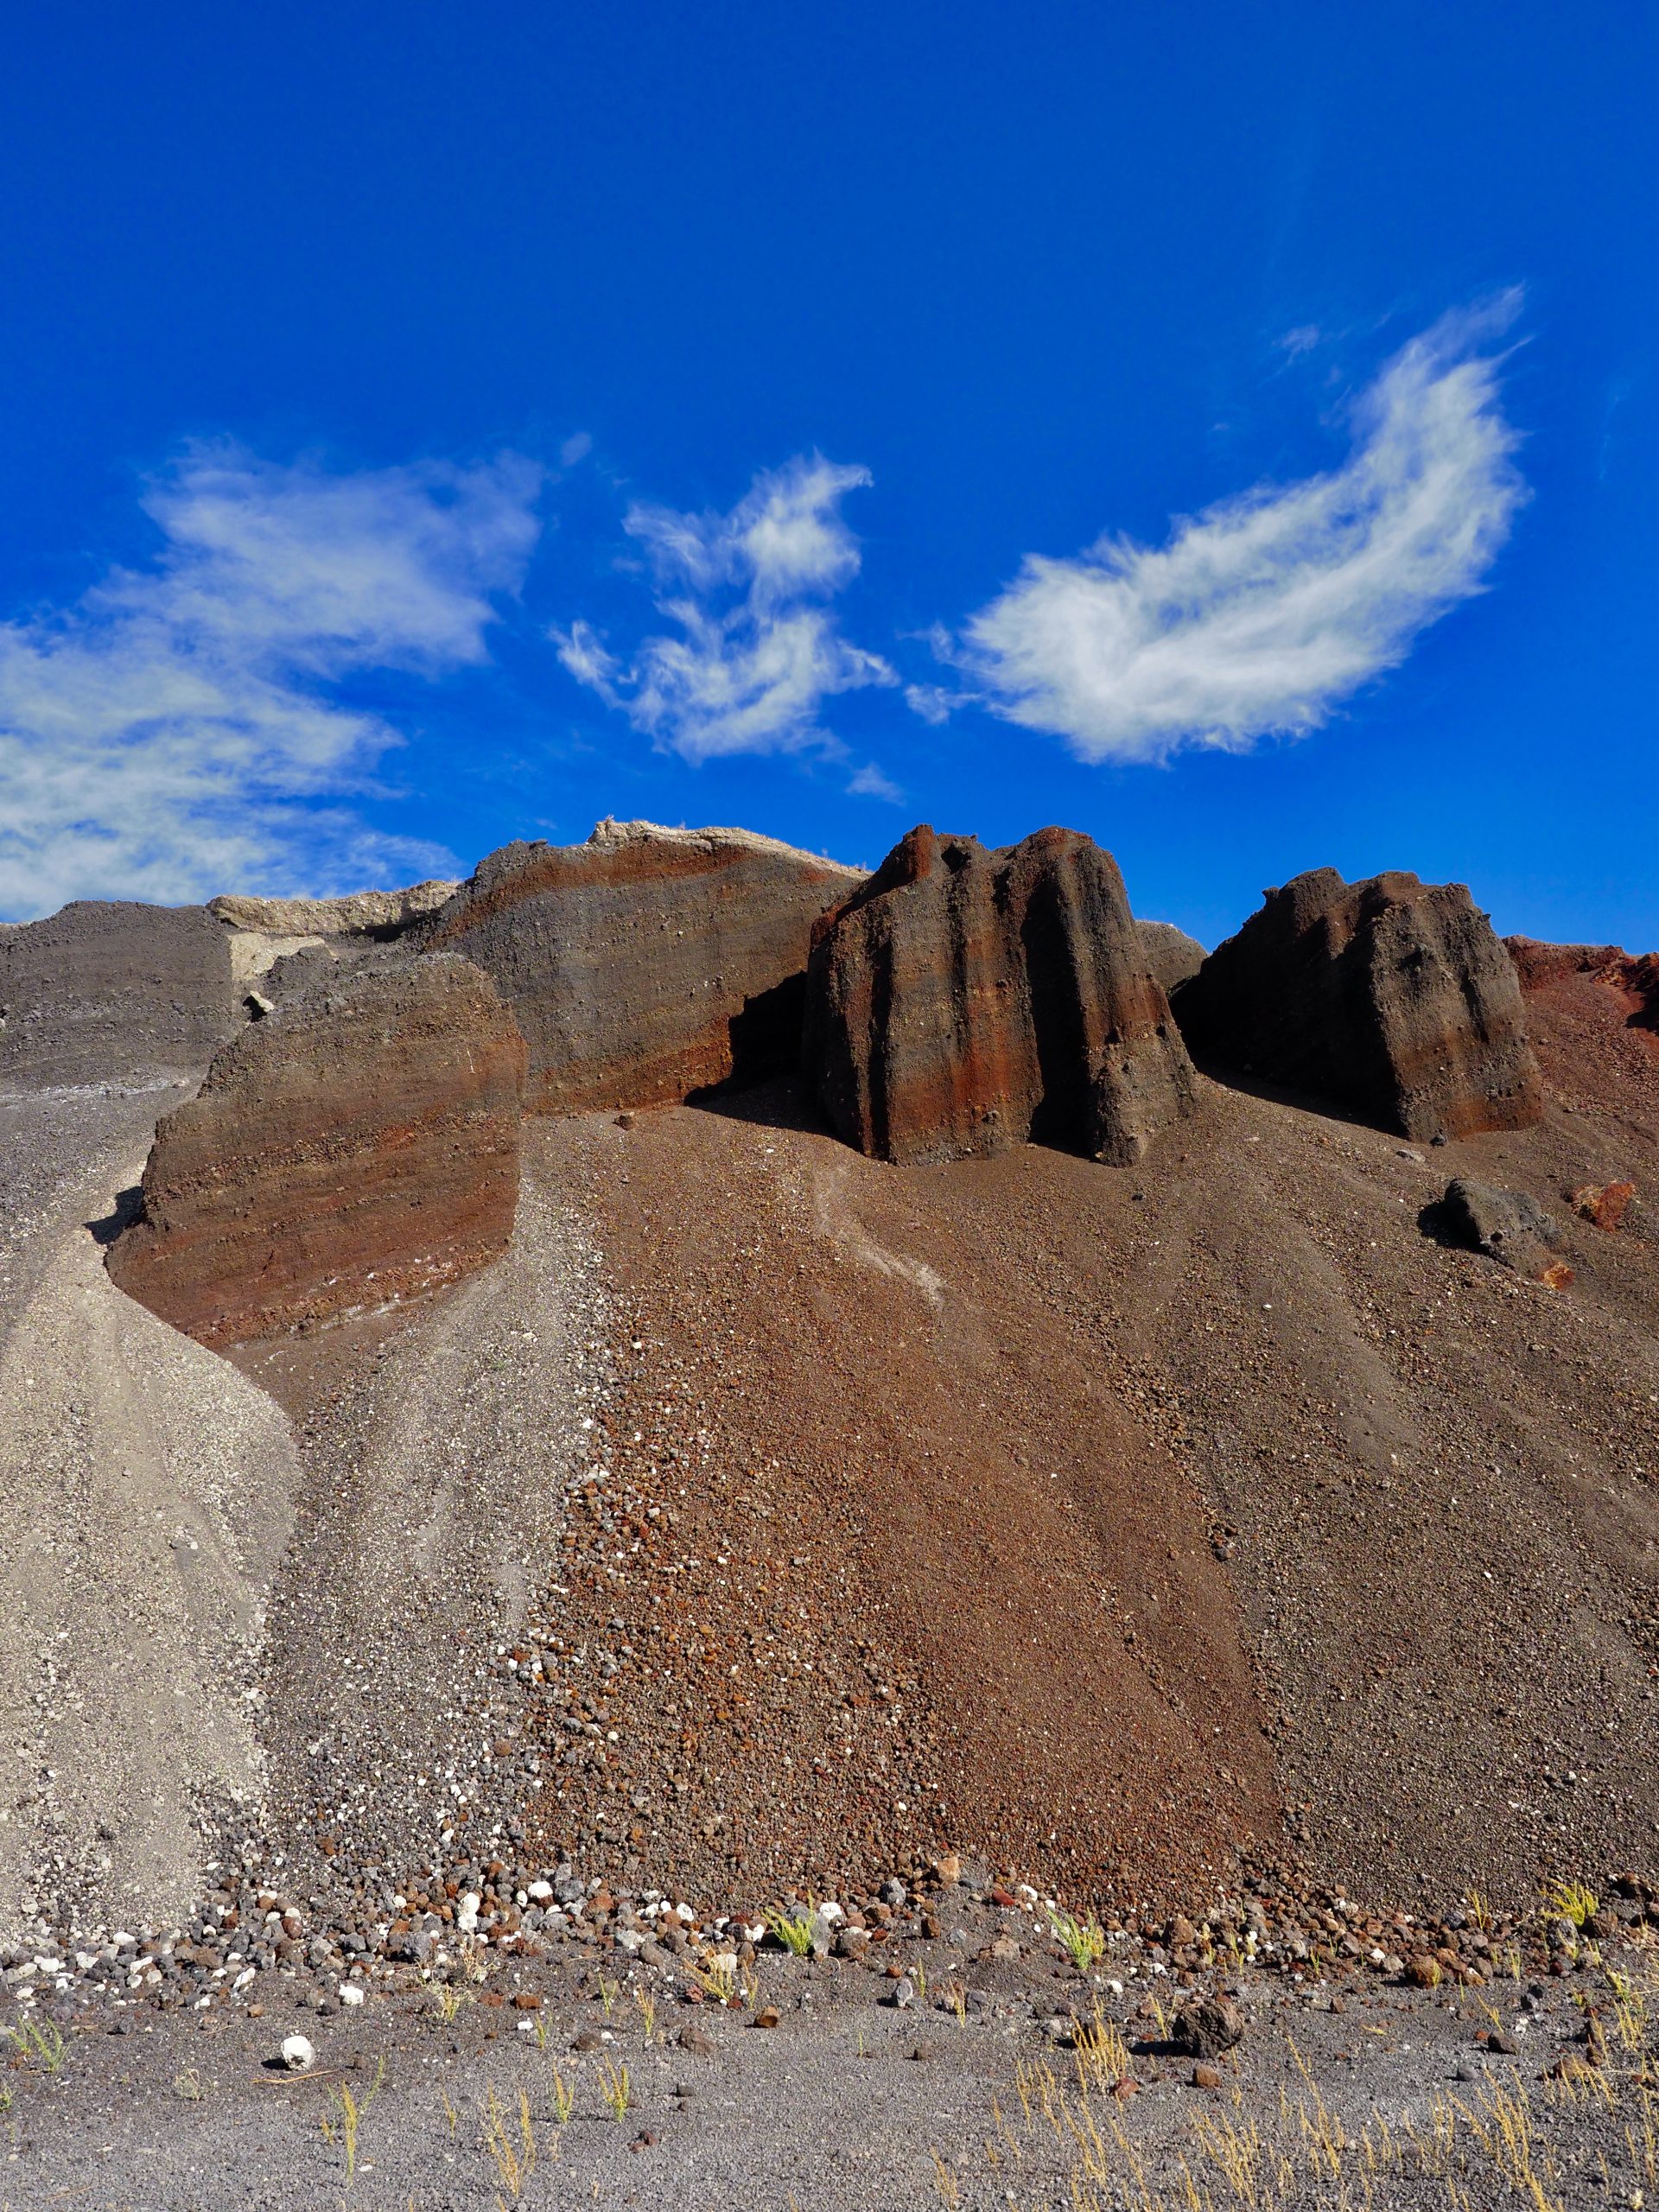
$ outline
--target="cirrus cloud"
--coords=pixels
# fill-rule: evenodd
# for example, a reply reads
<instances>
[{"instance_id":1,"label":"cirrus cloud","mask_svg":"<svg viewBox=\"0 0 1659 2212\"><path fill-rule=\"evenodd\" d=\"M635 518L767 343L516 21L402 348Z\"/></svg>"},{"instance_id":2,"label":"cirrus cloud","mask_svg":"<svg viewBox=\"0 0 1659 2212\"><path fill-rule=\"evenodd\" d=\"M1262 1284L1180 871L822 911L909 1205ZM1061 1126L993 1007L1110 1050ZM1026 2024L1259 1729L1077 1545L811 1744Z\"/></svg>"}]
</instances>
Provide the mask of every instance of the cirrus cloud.
<instances>
[{"instance_id":1,"label":"cirrus cloud","mask_svg":"<svg viewBox=\"0 0 1659 2212\"><path fill-rule=\"evenodd\" d=\"M312 462L272 465L232 444L189 447L146 486L142 502L162 541L150 566L114 569L73 605L0 623L0 912L28 918L77 896L188 900L224 889L339 889L444 863L442 847L375 832L346 801L370 791L374 764L400 737L384 718L338 696L340 683L379 670L434 677L485 660L499 594L517 589L537 538L540 470L512 454L473 468L439 463L338 474Z\"/></svg>"},{"instance_id":2,"label":"cirrus cloud","mask_svg":"<svg viewBox=\"0 0 1659 2212\"><path fill-rule=\"evenodd\" d=\"M1161 550L1109 536L1074 559L1028 556L1016 581L969 621L956 655L993 711L1010 721L1059 735L1089 762L1159 762L1183 746L1241 751L1264 736L1308 732L1368 680L1399 663L1426 626L1478 591L1528 491L1512 460L1518 436L1502 414L1493 341L1518 311L1519 295L1509 294L1484 308L1446 317L1390 360L1352 408L1352 450L1341 468L1290 485L1261 486L1180 522Z\"/></svg>"}]
</instances>

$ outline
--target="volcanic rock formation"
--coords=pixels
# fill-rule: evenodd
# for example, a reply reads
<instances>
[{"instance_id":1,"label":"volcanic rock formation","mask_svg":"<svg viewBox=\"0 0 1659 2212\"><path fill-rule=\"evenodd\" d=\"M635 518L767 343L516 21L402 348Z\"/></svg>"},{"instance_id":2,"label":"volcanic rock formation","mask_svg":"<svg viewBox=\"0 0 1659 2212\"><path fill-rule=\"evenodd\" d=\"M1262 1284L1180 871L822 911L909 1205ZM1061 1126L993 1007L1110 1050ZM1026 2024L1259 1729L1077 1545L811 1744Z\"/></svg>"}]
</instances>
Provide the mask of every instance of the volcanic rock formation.
<instances>
[{"instance_id":1,"label":"volcanic rock formation","mask_svg":"<svg viewBox=\"0 0 1659 2212\"><path fill-rule=\"evenodd\" d=\"M1513 936L1504 941L1518 974L1544 1080L1581 1111L1615 1109L1640 1126L1652 1127L1659 1112L1659 955L1630 956L1616 945L1557 945Z\"/></svg>"},{"instance_id":2,"label":"volcanic rock formation","mask_svg":"<svg viewBox=\"0 0 1659 2212\"><path fill-rule=\"evenodd\" d=\"M1198 972L1206 957L1203 944L1172 924L1153 920L1137 920L1136 927L1151 969L1166 995Z\"/></svg>"},{"instance_id":3,"label":"volcanic rock formation","mask_svg":"<svg viewBox=\"0 0 1659 2212\"><path fill-rule=\"evenodd\" d=\"M493 853L417 934L423 945L461 951L490 974L513 1009L530 1048L526 1103L533 1112L562 1113L675 1102L734 1077L749 1081L792 1067L798 1050L803 981L813 921L861 879L861 873L748 832L718 829L688 831L606 821L581 848L518 842Z\"/></svg>"},{"instance_id":4,"label":"volcanic rock formation","mask_svg":"<svg viewBox=\"0 0 1659 2212\"><path fill-rule=\"evenodd\" d=\"M487 1262L507 1246L517 1203L519 1116L525 1064L524 1042L491 982L466 958L385 954L285 1003L217 1054L198 1097L162 1119L143 1174L142 1214L113 1243L107 1265L120 1287L185 1332L217 1347L433 1288Z\"/></svg>"},{"instance_id":5,"label":"volcanic rock formation","mask_svg":"<svg viewBox=\"0 0 1659 2212\"><path fill-rule=\"evenodd\" d=\"M1333 868L1321 868L1267 894L1262 907L1173 995L1174 1011L1188 1045L1199 1058L1323 1096L1361 1116L1419 1141L1529 1127L1541 1116L1542 1091L1513 963L1463 885L1424 886L1414 874L1393 871L1350 886Z\"/></svg>"},{"instance_id":6,"label":"volcanic rock formation","mask_svg":"<svg viewBox=\"0 0 1659 2212\"><path fill-rule=\"evenodd\" d=\"M1084 835L1051 828L993 854L970 837L941 836L924 825L911 831L868 882L818 925L808 976L806 1071L838 1134L864 1153L905 1164L1000 1153L1032 1138L1120 1165L1137 1159L1157 1132L1193 1104L1193 1071L1135 924L1116 862Z\"/></svg>"},{"instance_id":7,"label":"volcanic rock formation","mask_svg":"<svg viewBox=\"0 0 1659 2212\"><path fill-rule=\"evenodd\" d=\"M0 1084L31 1087L84 1084L200 1066L235 1024L232 963L224 928L202 907L161 908L133 902L74 902L46 920L0 927Z\"/></svg>"}]
</instances>

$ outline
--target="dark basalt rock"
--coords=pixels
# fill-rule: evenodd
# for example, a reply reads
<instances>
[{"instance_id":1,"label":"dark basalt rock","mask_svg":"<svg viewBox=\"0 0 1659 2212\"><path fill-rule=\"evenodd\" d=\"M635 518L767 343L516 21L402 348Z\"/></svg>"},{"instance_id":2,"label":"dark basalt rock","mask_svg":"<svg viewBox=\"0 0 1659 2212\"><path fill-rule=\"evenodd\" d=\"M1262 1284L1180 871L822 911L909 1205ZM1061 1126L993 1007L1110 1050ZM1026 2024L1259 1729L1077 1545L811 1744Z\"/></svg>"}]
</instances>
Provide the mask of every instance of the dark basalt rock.
<instances>
[{"instance_id":1,"label":"dark basalt rock","mask_svg":"<svg viewBox=\"0 0 1659 2212\"><path fill-rule=\"evenodd\" d=\"M80 901L40 922L0 927L0 1085L28 1088L85 1085L167 1071L200 1071L238 1020L226 930L205 907L164 908L133 902Z\"/></svg>"},{"instance_id":2,"label":"dark basalt rock","mask_svg":"<svg viewBox=\"0 0 1659 2212\"><path fill-rule=\"evenodd\" d=\"M1529 1196L1467 1177L1452 1179L1441 1201L1424 1212L1424 1230L1446 1245L1478 1252L1532 1278L1571 1280L1569 1272L1552 1264L1550 1254L1561 1240L1560 1225Z\"/></svg>"},{"instance_id":3,"label":"dark basalt rock","mask_svg":"<svg viewBox=\"0 0 1659 2212\"><path fill-rule=\"evenodd\" d=\"M1000 852L921 826L909 833L870 880L817 925L808 979L805 1069L837 1133L864 1153L903 1163L995 1154L1033 1138L1121 1165L1136 1160L1156 1133L1194 1104L1194 1076L1110 857L1082 834L1050 828Z\"/></svg>"},{"instance_id":4,"label":"dark basalt rock","mask_svg":"<svg viewBox=\"0 0 1659 2212\"><path fill-rule=\"evenodd\" d=\"M1267 894L1262 908L1172 995L1185 1041L1200 1059L1316 1094L1361 1116L1419 1141L1525 1127L1541 1118L1542 1090L1513 963L1463 885L1426 886L1413 874L1395 871L1351 885L1325 868Z\"/></svg>"},{"instance_id":5,"label":"dark basalt rock","mask_svg":"<svg viewBox=\"0 0 1659 2212\"><path fill-rule=\"evenodd\" d=\"M419 959L385 953L276 1006L215 1056L198 1097L162 1119L143 1179L141 1213L112 1243L106 1263L116 1283L160 1316L204 1343L221 1346L433 1289L488 1262L507 1247L516 1208L524 1043L493 985L471 962L449 954Z\"/></svg>"},{"instance_id":6,"label":"dark basalt rock","mask_svg":"<svg viewBox=\"0 0 1659 2212\"><path fill-rule=\"evenodd\" d=\"M583 847L518 842L494 853L415 936L423 946L462 952L490 974L512 1008L529 1046L528 1109L550 1115L679 1102L698 1090L792 1071L798 1058L803 983L813 921L862 878L860 873L742 830L666 830L650 824L602 823Z\"/></svg>"}]
</instances>

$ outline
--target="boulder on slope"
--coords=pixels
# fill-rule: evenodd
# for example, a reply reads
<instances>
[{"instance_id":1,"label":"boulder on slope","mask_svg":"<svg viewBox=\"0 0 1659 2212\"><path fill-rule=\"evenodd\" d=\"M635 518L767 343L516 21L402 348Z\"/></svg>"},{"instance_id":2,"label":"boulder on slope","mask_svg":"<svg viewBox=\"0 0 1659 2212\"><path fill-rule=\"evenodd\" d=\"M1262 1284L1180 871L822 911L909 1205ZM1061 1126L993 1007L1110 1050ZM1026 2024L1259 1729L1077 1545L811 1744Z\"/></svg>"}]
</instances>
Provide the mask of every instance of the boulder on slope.
<instances>
[{"instance_id":1,"label":"boulder on slope","mask_svg":"<svg viewBox=\"0 0 1659 2212\"><path fill-rule=\"evenodd\" d=\"M456 1279L499 1255L510 1239L518 1192L519 1120L525 1045L493 984L470 962L451 954L416 960L387 952L279 1005L216 1054L198 1097L162 1119L143 1179L141 1214L111 1245L108 1270L122 1289L199 1341L218 1347L421 1293Z\"/></svg>"},{"instance_id":2,"label":"boulder on slope","mask_svg":"<svg viewBox=\"0 0 1659 2212\"><path fill-rule=\"evenodd\" d=\"M1325 868L1268 893L1261 909L1173 995L1173 1006L1189 1046L1199 1058L1317 1094L1359 1116L1417 1140L1522 1128L1541 1119L1543 1093L1513 962L1463 885L1426 886L1409 872L1391 872L1351 885Z\"/></svg>"},{"instance_id":3,"label":"boulder on slope","mask_svg":"<svg viewBox=\"0 0 1659 2212\"><path fill-rule=\"evenodd\" d=\"M702 1088L791 1071L798 1064L803 987L813 921L862 879L860 872L741 830L687 830L603 821L583 847L517 842L488 856L452 899L416 931L419 944L464 953L492 976L514 1012L529 1048L526 1103L531 1111L557 1114L677 1102Z\"/></svg>"},{"instance_id":4,"label":"boulder on slope","mask_svg":"<svg viewBox=\"0 0 1659 2212\"><path fill-rule=\"evenodd\" d=\"M1480 1253L1532 1278L1560 1287L1572 1279L1570 1268L1550 1259L1561 1237L1560 1224L1527 1193L1512 1191L1471 1178L1453 1178L1439 1204L1425 1210L1422 1226L1440 1243Z\"/></svg>"},{"instance_id":5,"label":"boulder on slope","mask_svg":"<svg viewBox=\"0 0 1659 2212\"><path fill-rule=\"evenodd\" d=\"M204 906L166 908L134 902L76 901L36 923L0 926L0 1087L73 1086L124 1080L131 1076L200 1069L237 1021L232 968L224 928Z\"/></svg>"},{"instance_id":6,"label":"boulder on slope","mask_svg":"<svg viewBox=\"0 0 1659 2212\"><path fill-rule=\"evenodd\" d=\"M1138 1159L1154 1135L1194 1104L1194 1073L1134 921L1115 861L1084 835L1051 828L995 853L969 837L940 836L925 824L911 831L869 880L818 925L809 971L805 1069L837 1134L864 1153L905 1164L995 1154L1032 1138L1120 1165Z\"/></svg>"}]
</instances>

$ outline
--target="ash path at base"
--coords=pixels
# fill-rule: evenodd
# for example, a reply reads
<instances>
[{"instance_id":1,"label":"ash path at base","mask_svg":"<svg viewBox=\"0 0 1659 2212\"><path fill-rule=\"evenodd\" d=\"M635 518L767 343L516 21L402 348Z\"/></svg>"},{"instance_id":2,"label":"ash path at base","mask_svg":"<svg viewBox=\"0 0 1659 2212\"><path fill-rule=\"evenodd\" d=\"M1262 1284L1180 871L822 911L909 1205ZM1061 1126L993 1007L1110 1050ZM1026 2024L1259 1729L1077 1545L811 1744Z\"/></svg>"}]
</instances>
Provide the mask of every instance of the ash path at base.
<instances>
[{"instance_id":1,"label":"ash path at base","mask_svg":"<svg viewBox=\"0 0 1659 2212\"><path fill-rule=\"evenodd\" d=\"M532 2212L639 2205L683 2212L910 2212L941 2202L936 2152L957 2183L962 2212L1005 2212L1010 2193L1025 2208L1070 2208L1081 2162L1069 2135L1023 2121L1015 2067L1046 2062L1075 2094L1072 2056L1049 2044L1026 2002L962 2023L933 2007L901 2014L872 2002L863 1971L771 1956L765 1961L764 1993L783 2016L777 2031L752 2030L743 2014L698 2015L715 2045L712 2056L643 2044L643 2023L614 2008L606 2054L573 2054L574 2033L607 2026L600 2002L568 1986L547 1999L545 2053L476 2005L444 2028L426 1996L374 2000L352 2019L302 2023L318 2044L318 2072L295 2080L267 2063L292 2016L140 2018L130 2036L75 2037L60 2076L15 2075L10 2139L0 2140L0 2212L278 2212L345 2203L372 2212L499 2212L505 2196L482 2143L490 2092L517 2127L518 2092L526 2094L539 2158L518 2201ZM1580 2022L1569 1987L1551 1984L1540 2013L1525 2014L1514 1984L1490 1991L1519 2056L1496 2061L1478 2047L1489 2015L1469 2000L1397 1987L1347 1993L1337 2015L1324 1986L1294 1997L1248 1973L1240 1987L1249 2028L1216 2094L1192 2088L1186 2063L1135 2062L1141 2088L1126 2105L1096 2098L1096 2125L1122 2128L1128 2152L1106 2145L1117 2184L1083 2201L1141 2202L1131 2159L1165 2203L1183 2203L1182 2161L1217 2206L1235 2200L1198 2139L1201 2126L1254 2131L1296 2170L1297 2183L1269 2201L1288 2212L1327 2212L1358 2200L1388 2212L1447 2201L1444 2182L1405 2171L1370 2174L1351 2149L1341 2190L1312 2176L1300 2113L1318 2101L1351 2146L1382 2118L1395 2142L1433 2139L1436 2106L1452 2097L1479 2111L1484 2087L1528 2097L1534 2159L1552 2205L1624 2205L1641 2184L1639 2097L1623 2060L1611 2103L1553 2100L1539 2079ZM321 2132L331 2083L365 2094L383 2058L386 2082L361 2120L355 2181ZM1495 2165L1475 2156L1459 2176L1460 2202L1491 2212L1518 2200ZM604 2059L627 2065L634 2106L619 2126L602 2102ZM1047 1973L1046 2005L1090 2003L1067 1968ZM550 2102L556 2068L574 2093L574 2116L556 2137ZM997 2107L1024 2147L994 2168L983 2146L999 2139ZM1103 1996L1107 2017L1128 2018L1136 1993ZM658 2036L676 2034L685 2013L671 2005L658 2018Z\"/></svg>"},{"instance_id":2,"label":"ash path at base","mask_svg":"<svg viewBox=\"0 0 1659 2212\"><path fill-rule=\"evenodd\" d=\"M423 1864L438 1848L442 1815L461 1815L460 1849L500 1834L535 1790L542 1751L522 1735L524 1696L498 1656L556 1579L567 1484L586 1466L591 1415L608 1382L608 1314L592 1249L558 1192L525 1180L512 1249L498 1264L448 1294L391 1314L236 1352L237 1364L296 1412L302 1473L296 1531L272 1599L264 1730L271 1770L269 1825L275 1838L320 1878L324 1848L349 1880L363 1866L396 1871Z\"/></svg>"},{"instance_id":3,"label":"ash path at base","mask_svg":"<svg viewBox=\"0 0 1659 2212\"><path fill-rule=\"evenodd\" d=\"M620 1806L652 1878L719 1896L949 1840L996 1856L1059 1892L1179 1897L1228 1879L1235 1846L1293 1848L1349 1894L1422 1905L1478 1889L1523 1904L1544 1872L1650 1869L1659 1859L1659 1246L1573 1218L1563 1194L1619 1174L1659 1188L1659 1147L1624 1102L1597 1116L1553 1105L1539 1129L1419 1151L1382 1132L1210 1084L1201 1115L1135 1171L1113 1172L1033 1146L995 1160L898 1171L858 1158L806 1122L791 1093L544 1130L546 1172L584 1201L652 1359L618 1411L618 1446L629 1483L680 1512L678 1587L614 1556L588 1602L661 1628L650 1670L620 1676L611 1702L622 1750L606 1788L573 1777L549 1838ZM1560 1294L1427 1238L1417 1216L1460 1173L1529 1191L1561 1220L1575 1282Z\"/></svg>"}]
</instances>

